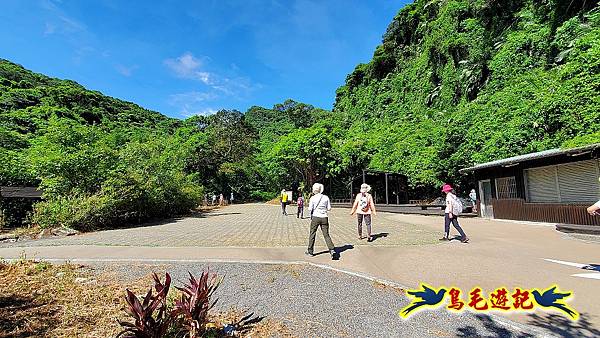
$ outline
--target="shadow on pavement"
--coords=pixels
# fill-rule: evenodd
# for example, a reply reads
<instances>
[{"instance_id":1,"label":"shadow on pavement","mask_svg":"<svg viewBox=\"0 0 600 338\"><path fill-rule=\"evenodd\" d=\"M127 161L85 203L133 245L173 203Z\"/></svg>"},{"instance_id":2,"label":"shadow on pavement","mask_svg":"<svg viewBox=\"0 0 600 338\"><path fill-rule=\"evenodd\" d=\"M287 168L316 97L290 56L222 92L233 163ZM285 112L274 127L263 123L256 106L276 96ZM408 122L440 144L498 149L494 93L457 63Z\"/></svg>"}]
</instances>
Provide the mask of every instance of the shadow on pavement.
<instances>
[{"instance_id":1,"label":"shadow on pavement","mask_svg":"<svg viewBox=\"0 0 600 338\"><path fill-rule=\"evenodd\" d=\"M541 315L534 313L528 316L527 324L533 326L538 329L563 337L600 337L600 330L594 327L590 320L590 315L586 313L581 313L578 321L573 321L563 315L555 314L545 314ZM481 332L482 330L470 325L457 328L455 333L459 337L496 337L515 338L536 337L530 333L517 332L495 322L490 316L478 314L474 317L480 321L486 332Z\"/></svg>"},{"instance_id":2,"label":"shadow on pavement","mask_svg":"<svg viewBox=\"0 0 600 338\"><path fill-rule=\"evenodd\" d=\"M386 232L382 232L382 233L373 234L371 237L373 242L374 241L375 241L380 238L384 238L388 236L390 234Z\"/></svg>"},{"instance_id":3,"label":"shadow on pavement","mask_svg":"<svg viewBox=\"0 0 600 338\"><path fill-rule=\"evenodd\" d=\"M482 332L475 327L470 325L465 326L457 328L456 336L461 337L484 337L515 338L525 338L534 337L534 335L512 331L494 321L490 316L478 314L474 317L479 320L481 324L485 329L485 332Z\"/></svg>"},{"instance_id":4,"label":"shadow on pavement","mask_svg":"<svg viewBox=\"0 0 600 338\"><path fill-rule=\"evenodd\" d=\"M590 321L590 315L587 313L581 313L577 321L573 321L563 315L557 314L547 314L539 315L534 313L529 316L527 324L535 326L554 333L555 334L565 337L600 337L600 329L594 327L594 326Z\"/></svg>"},{"instance_id":5,"label":"shadow on pavement","mask_svg":"<svg viewBox=\"0 0 600 338\"><path fill-rule=\"evenodd\" d=\"M354 246L350 244L346 244L346 245L335 247L335 250L337 254L338 258L341 253L347 250L355 249L354 248ZM329 252L328 250L324 250L324 251L317 252L314 254L315 256L323 254L328 254Z\"/></svg>"},{"instance_id":6,"label":"shadow on pavement","mask_svg":"<svg viewBox=\"0 0 600 338\"><path fill-rule=\"evenodd\" d=\"M237 212L225 212L219 213L218 211L214 211L216 212L205 213L200 216L197 216L197 218L203 218L219 216L234 215L239 215L243 213Z\"/></svg>"}]
</instances>

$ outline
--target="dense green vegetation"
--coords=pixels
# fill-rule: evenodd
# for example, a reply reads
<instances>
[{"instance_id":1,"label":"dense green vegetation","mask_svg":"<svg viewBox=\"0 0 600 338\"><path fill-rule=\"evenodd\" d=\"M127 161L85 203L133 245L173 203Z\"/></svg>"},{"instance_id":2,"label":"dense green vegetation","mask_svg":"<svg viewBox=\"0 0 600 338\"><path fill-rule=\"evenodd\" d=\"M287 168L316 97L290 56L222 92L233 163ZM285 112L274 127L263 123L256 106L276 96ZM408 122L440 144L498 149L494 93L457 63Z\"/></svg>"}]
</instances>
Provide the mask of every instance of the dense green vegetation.
<instances>
[{"instance_id":1,"label":"dense green vegetation","mask_svg":"<svg viewBox=\"0 0 600 338\"><path fill-rule=\"evenodd\" d=\"M459 177L458 169L480 162L557 147L599 142L600 94L600 10L595 1L545 0L458 0L444 1L418 0L402 9L389 26L371 61L357 66L337 92L334 111L350 118L350 134L364 134L370 152L369 167L398 171L408 175L413 186L439 185L442 181L463 182L469 178Z\"/></svg>"},{"instance_id":2,"label":"dense green vegetation","mask_svg":"<svg viewBox=\"0 0 600 338\"><path fill-rule=\"evenodd\" d=\"M437 192L440 183L448 181L468 190L469 177L459 176L458 169L480 162L562 146L571 147L600 142L600 9L596 3L564 0L418 0L399 11L385 33L369 64L359 64L337 91L333 112L290 100L269 108L253 107L244 113L223 110L212 116L197 116L181 121L90 91L71 81L52 79L26 70L8 61L0 60L0 185L39 185L44 191L44 202L38 203L25 219L26 201L2 201L4 223L17 224L24 219L45 226L64 225L82 229L115 226L183 213L199 204L205 194L234 192L237 200L270 199L281 189L298 185L306 190L313 182L335 179L342 187L365 168L399 172L408 176L411 187L420 197Z\"/></svg>"},{"instance_id":3,"label":"dense green vegetation","mask_svg":"<svg viewBox=\"0 0 600 338\"><path fill-rule=\"evenodd\" d=\"M0 61L0 185L16 186L27 185L39 186L44 192L44 201L36 204L31 211L31 201L8 199L2 201L2 223L12 225L30 222L46 227L62 225L85 230L101 227L138 223L151 218L166 217L186 212L200 204L204 191L217 193L233 191L246 198L246 189L253 181L247 167L255 140L254 133L243 121L243 114L233 111L222 111L210 117L195 117L184 121L168 118L158 113L86 89L71 81L52 79L26 70L6 60Z\"/></svg>"}]
</instances>

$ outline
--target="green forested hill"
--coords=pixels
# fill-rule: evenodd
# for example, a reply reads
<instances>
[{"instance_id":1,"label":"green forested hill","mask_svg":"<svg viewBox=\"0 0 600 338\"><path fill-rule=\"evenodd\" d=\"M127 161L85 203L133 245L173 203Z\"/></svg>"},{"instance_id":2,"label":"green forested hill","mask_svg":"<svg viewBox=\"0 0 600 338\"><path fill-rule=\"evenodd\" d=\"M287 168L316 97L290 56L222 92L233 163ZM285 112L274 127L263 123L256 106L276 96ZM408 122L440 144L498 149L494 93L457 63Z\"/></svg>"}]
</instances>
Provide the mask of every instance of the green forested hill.
<instances>
[{"instance_id":1,"label":"green forested hill","mask_svg":"<svg viewBox=\"0 0 600 338\"><path fill-rule=\"evenodd\" d=\"M5 128L13 128L17 131L32 132L43 125L51 115L73 119L82 124L117 123L138 126L153 127L170 124L173 120L159 113L145 109L135 104L112 98L95 91L88 90L74 81L52 78L26 70L21 66L0 58L0 98L1 126Z\"/></svg>"},{"instance_id":2,"label":"green forested hill","mask_svg":"<svg viewBox=\"0 0 600 338\"><path fill-rule=\"evenodd\" d=\"M152 217L164 217L183 212L197 205L201 198L202 182L192 166L198 162L197 150L205 143L204 133L192 124L173 119L131 103L109 97L86 89L73 81L56 79L34 73L6 60L0 60L0 185L27 185L40 186L44 193L44 201L31 208L31 200L0 199L0 226L34 223L44 226L68 226L84 229L139 222Z\"/></svg>"},{"instance_id":3,"label":"green forested hill","mask_svg":"<svg viewBox=\"0 0 600 338\"><path fill-rule=\"evenodd\" d=\"M350 135L364 135L370 154L369 167L399 171L408 175L413 186L438 184L444 181L462 181L457 169L479 162L561 146L571 143L600 141L598 120L600 116L600 14L596 1L547 0L418 0L399 11L389 26L370 63L358 65L347 77L346 83L337 90L334 111L350 124Z\"/></svg>"}]
</instances>

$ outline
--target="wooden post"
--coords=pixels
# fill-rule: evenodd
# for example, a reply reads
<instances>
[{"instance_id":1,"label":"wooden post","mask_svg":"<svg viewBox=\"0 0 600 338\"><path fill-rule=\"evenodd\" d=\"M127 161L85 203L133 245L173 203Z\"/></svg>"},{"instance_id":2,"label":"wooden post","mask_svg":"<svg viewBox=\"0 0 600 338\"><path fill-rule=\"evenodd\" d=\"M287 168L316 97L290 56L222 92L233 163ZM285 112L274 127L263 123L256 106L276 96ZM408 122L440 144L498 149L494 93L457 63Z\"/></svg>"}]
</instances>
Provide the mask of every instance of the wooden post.
<instances>
[{"instance_id":1,"label":"wooden post","mask_svg":"<svg viewBox=\"0 0 600 338\"><path fill-rule=\"evenodd\" d=\"M390 204L389 203L388 188L388 173L385 173L385 187L386 205Z\"/></svg>"}]
</instances>

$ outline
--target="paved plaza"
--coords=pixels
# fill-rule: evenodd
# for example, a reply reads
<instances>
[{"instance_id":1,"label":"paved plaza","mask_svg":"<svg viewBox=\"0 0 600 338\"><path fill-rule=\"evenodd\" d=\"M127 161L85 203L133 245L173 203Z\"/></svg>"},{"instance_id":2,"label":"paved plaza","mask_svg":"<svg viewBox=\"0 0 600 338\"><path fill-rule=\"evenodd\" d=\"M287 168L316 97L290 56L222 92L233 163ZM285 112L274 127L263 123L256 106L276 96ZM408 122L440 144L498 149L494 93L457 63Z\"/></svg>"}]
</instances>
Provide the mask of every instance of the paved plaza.
<instances>
[{"instance_id":1,"label":"paved plaza","mask_svg":"<svg viewBox=\"0 0 600 338\"><path fill-rule=\"evenodd\" d=\"M443 217L379 213L374 219L373 233L379 237L372 243L357 240L355 218L349 216L349 209L335 208L331 214L331 235L341 255L340 261L332 261L323 253L311 258L303 254L307 240L309 220L282 215L279 206L260 204L245 204L229 206L203 214L140 227L103 231L62 238L0 244L0 258L17 258L22 255L55 261L70 261L88 264L169 264L175 267L189 264L196 266L249 263L261 265L268 264L310 264L323 269L324 279L336 281L326 271L331 270L371 281L388 282L403 288L416 288L419 283L425 282L435 287L455 286L467 291L478 285L489 293L497 287L533 289L544 289L556 283L563 290L573 291L574 297L568 303L581 314L579 322L573 322L556 312L509 315L492 314L478 319L474 314L453 315L442 311L420 314L413 321L398 319L389 327L409 333L414 325L429 325L428 331L419 331L418 336L468 336L474 332L487 336L515 337L548 335L567 336L600 336L600 272L581 269L584 264L600 263L600 243L593 238L566 235L547 225L471 218L461 219L461 224L471 240L467 245L457 241L439 242L443 227ZM336 296L340 305L353 304L352 296L356 291L353 285L348 297L336 287ZM315 289L314 296L303 292L302 302L319 302L325 291ZM383 323L399 309L397 304L372 321ZM316 252L326 252L322 236L318 232ZM454 320L469 323L463 331L458 331L460 325L448 324ZM371 307L360 312L379 311L377 301L368 303ZM318 284L318 270L310 270L311 280ZM391 295L386 294L380 306L389 307ZM259 307L276 304L258 300ZM400 304L406 304L404 296L398 293ZM288 290L295 297L300 297L297 290ZM266 313L277 313L277 309L270 308ZM336 312L335 307L327 306L328 311ZM499 330L486 331L485 327L493 327ZM536 333L527 328L543 330ZM365 325L371 319L363 318Z\"/></svg>"},{"instance_id":2,"label":"paved plaza","mask_svg":"<svg viewBox=\"0 0 600 338\"><path fill-rule=\"evenodd\" d=\"M251 247L256 248L304 246L307 241L310 221L308 217L300 219L290 213L297 210L295 206L289 207L290 215L284 217L279 206L260 204L244 204L231 206L190 217L166 221L159 224L133 228L103 231L56 239L37 240L22 245L98 245L123 246L195 247ZM349 215L349 209L335 209L330 215L330 232L335 244L339 246L350 245L389 246L435 244L440 232L409 223L399 223L391 214L383 213L377 216L377 224L374 229L375 241L369 243L357 239L356 218ZM317 236L317 245L324 244L322 236ZM364 227L362 236L366 236L366 227Z\"/></svg>"}]
</instances>

